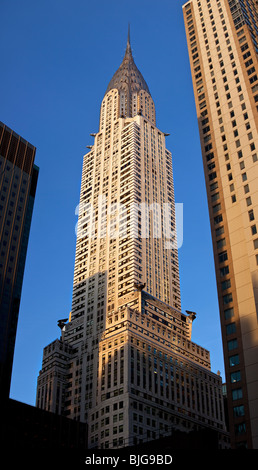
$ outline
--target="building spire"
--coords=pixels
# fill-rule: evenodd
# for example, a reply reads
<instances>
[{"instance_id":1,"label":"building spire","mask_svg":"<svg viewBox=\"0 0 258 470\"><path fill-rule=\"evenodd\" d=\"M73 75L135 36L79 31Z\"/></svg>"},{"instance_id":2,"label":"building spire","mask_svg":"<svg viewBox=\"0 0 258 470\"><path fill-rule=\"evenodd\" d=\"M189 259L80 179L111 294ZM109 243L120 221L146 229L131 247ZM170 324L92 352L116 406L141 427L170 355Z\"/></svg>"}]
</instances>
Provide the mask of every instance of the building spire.
<instances>
[{"instance_id":1,"label":"building spire","mask_svg":"<svg viewBox=\"0 0 258 470\"><path fill-rule=\"evenodd\" d=\"M130 23L128 23L128 32L127 41L127 45L130 45Z\"/></svg>"},{"instance_id":2,"label":"building spire","mask_svg":"<svg viewBox=\"0 0 258 470\"><path fill-rule=\"evenodd\" d=\"M127 43L126 52L132 52L131 50L130 35L130 23L128 23L128 28Z\"/></svg>"},{"instance_id":3,"label":"building spire","mask_svg":"<svg viewBox=\"0 0 258 470\"><path fill-rule=\"evenodd\" d=\"M120 93L120 91L127 92L139 92L140 90L144 90L150 95L149 89L142 75L135 64L131 48L130 33L130 24L128 24L128 28L126 49L123 60L120 66L113 76L107 88L106 93L113 89L117 89ZM128 97L128 103L129 101L129 95Z\"/></svg>"}]
</instances>

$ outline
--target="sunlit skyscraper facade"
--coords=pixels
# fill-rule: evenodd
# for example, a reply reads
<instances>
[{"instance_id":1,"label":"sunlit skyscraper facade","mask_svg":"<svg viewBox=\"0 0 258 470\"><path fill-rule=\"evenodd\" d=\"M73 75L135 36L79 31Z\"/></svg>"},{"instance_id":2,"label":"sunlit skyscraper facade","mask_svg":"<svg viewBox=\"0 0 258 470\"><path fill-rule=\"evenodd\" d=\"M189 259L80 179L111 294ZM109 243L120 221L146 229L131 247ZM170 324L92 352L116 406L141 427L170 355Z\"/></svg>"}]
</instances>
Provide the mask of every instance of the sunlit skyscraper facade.
<instances>
[{"instance_id":1,"label":"sunlit skyscraper facade","mask_svg":"<svg viewBox=\"0 0 258 470\"><path fill-rule=\"evenodd\" d=\"M94 142L83 159L82 177L78 218L72 306L69 318L61 320L61 337L44 349L42 368L38 377L37 406L80 420L88 424L90 447L109 448L130 445L170 433L172 428L186 430L209 427L221 433L221 446L226 443L223 402L220 376L211 372L209 352L191 341L192 323L196 314L189 312L183 315L181 308L178 256L178 247L181 241L176 225L172 162L171 152L166 149L165 134L156 127L155 107L148 86L133 60L129 34L124 59L109 84L101 104L99 130L93 134Z\"/></svg>"},{"instance_id":2,"label":"sunlit skyscraper facade","mask_svg":"<svg viewBox=\"0 0 258 470\"><path fill-rule=\"evenodd\" d=\"M257 136L258 84L257 56L258 50L258 29L257 2L252 0L192 0L184 4L183 10L201 144L212 234L224 354L231 441L233 447L258 448L258 245L258 140Z\"/></svg>"}]
</instances>

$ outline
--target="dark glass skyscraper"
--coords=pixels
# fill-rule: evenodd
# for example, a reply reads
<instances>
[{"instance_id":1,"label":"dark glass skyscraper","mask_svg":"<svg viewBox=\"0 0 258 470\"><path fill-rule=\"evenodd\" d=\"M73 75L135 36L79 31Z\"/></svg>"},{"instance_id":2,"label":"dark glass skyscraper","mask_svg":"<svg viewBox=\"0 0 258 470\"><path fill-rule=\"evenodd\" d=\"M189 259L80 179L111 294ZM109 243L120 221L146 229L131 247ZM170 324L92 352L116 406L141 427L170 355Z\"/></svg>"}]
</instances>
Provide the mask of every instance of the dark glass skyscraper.
<instances>
[{"instance_id":1,"label":"dark glass skyscraper","mask_svg":"<svg viewBox=\"0 0 258 470\"><path fill-rule=\"evenodd\" d=\"M8 398L9 394L16 333L24 271L31 221L38 175L38 168L34 163L36 148L0 121L0 382L1 398Z\"/></svg>"}]
</instances>

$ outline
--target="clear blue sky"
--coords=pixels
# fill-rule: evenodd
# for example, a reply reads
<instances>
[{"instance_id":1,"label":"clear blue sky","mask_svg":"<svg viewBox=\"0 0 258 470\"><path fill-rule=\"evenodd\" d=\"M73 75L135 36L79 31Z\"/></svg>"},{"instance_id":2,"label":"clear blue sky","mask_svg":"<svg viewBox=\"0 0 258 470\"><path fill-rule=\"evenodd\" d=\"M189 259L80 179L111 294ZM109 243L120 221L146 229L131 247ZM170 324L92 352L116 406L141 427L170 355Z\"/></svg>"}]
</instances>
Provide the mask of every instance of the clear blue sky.
<instances>
[{"instance_id":1,"label":"clear blue sky","mask_svg":"<svg viewBox=\"0 0 258 470\"><path fill-rule=\"evenodd\" d=\"M85 0L43 0L2 0L0 37L1 45L1 120L37 147L35 163L40 167L40 171L28 248L17 334L10 398L35 405L37 375L41 367L43 347L61 335L56 321L70 314L75 250L75 209L79 201L79 196L83 155L87 152L86 146L94 143L90 133L98 131L100 105L109 82L122 60L125 52L128 23L131 27L131 41L135 62L146 80L155 103L158 129L171 134L167 139L167 148L172 151L176 202L184 205L184 240L179 252L182 310L190 309L198 312L193 327L192 340L210 351L212 371L220 370L224 380L224 367L212 246L200 144L182 13L183 0L101 0L97 2Z\"/></svg>"}]
</instances>

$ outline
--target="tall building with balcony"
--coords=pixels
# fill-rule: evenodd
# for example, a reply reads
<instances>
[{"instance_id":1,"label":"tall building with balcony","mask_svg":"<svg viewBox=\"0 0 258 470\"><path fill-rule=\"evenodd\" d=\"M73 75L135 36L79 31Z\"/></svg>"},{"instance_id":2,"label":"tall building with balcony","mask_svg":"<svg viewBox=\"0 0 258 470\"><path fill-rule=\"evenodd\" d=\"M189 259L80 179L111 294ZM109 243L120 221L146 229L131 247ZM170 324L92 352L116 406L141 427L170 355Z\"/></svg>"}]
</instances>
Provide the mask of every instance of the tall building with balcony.
<instances>
[{"instance_id":1,"label":"tall building with balcony","mask_svg":"<svg viewBox=\"0 0 258 470\"><path fill-rule=\"evenodd\" d=\"M60 320L61 337L44 349L42 368L38 377L37 406L86 422L88 426L90 447L107 448L126 446L156 438L161 434L171 433L171 429L187 430L211 427L221 434L221 446L226 442L221 377L211 372L209 352L191 341L192 324L195 313L181 314L180 290L173 181L172 156L166 147L165 133L157 128L154 103L145 80L134 63L129 36L123 61L111 80L101 103L99 130L93 134L94 142L83 159L82 177L77 232L72 307L69 319Z\"/></svg>"},{"instance_id":2,"label":"tall building with balcony","mask_svg":"<svg viewBox=\"0 0 258 470\"><path fill-rule=\"evenodd\" d=\"M258 100L257 37L257 2L250 0L189 0L183 7L183 11L199 129L212 235L224 354L231 439L233 448L241 446L252 448L258 448L258 242L258 156L257 121Z\"/></svg>"},{"instance_id":3,"label":"tall building with balcony","mask_svg":"<svg viewBox=\"0 0 258 470\"><path fill-rule=\"evenodd\" d=\"M7 399L9 395L16 333L25 264L31 222L38 175L38 168L34 163L36 148L0 121L0 366L1 398Z\"/></svg>"}]
</instances>

